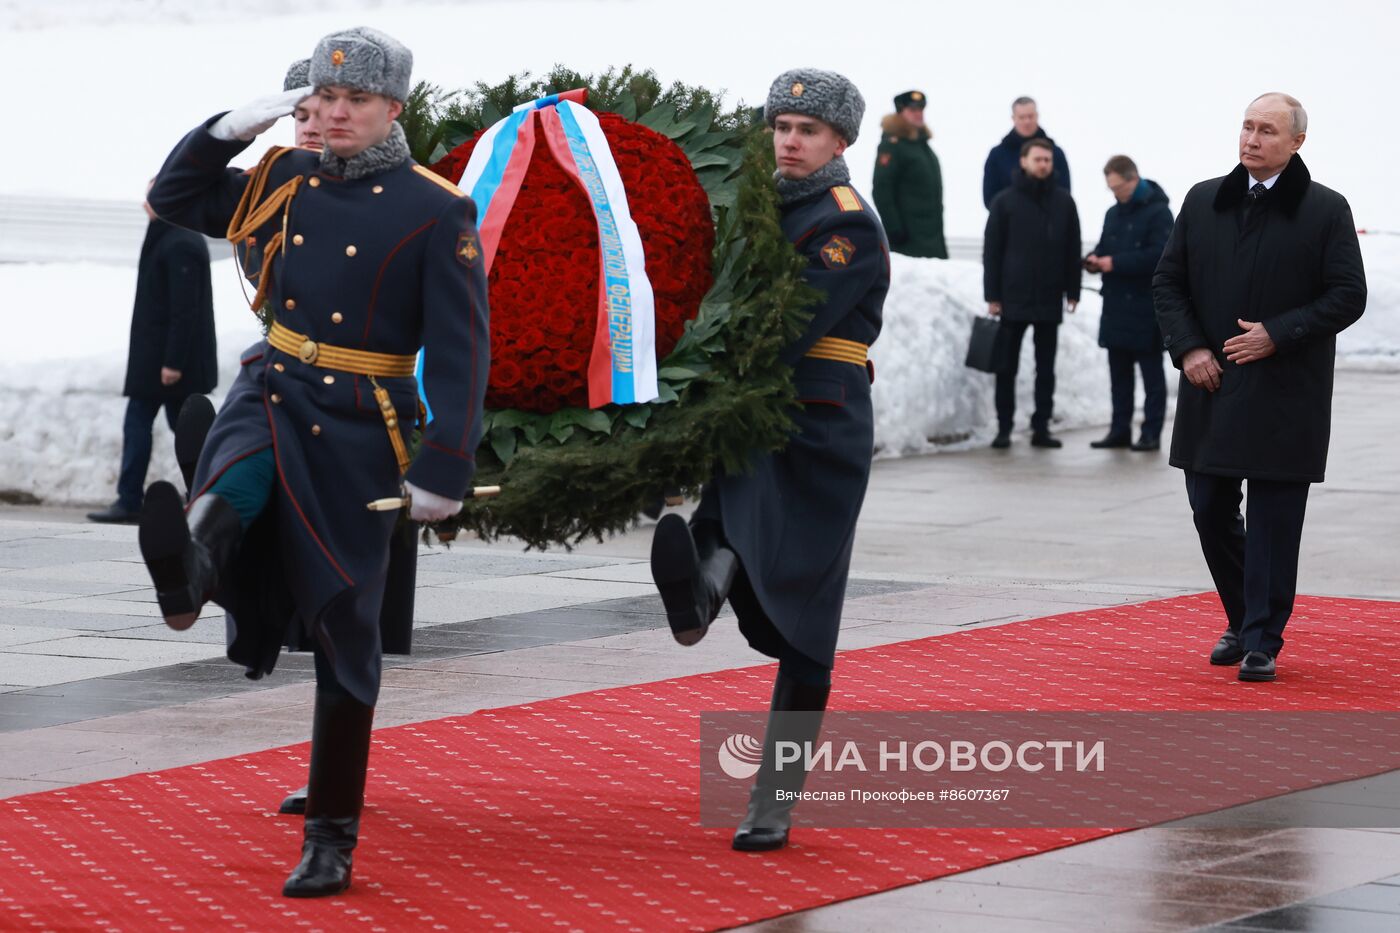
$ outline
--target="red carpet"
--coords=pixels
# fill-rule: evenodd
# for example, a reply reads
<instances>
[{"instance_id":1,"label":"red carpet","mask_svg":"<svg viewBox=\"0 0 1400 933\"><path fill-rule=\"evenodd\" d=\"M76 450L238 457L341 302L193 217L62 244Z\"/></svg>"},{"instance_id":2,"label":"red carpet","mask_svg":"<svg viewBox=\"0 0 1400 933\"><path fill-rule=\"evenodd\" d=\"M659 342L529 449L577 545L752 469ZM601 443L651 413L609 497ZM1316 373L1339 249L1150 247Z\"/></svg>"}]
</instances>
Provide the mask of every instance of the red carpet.
<instances>
[{"instance_id":1,"label":"red carpet","mask_svg":"<svg viewBox=\"0 0 1400 933\"><path fill-rule=\"evenodd\" d=\"M704 830L697 825L697 710L764 708L772 685L771 665L609 690L378 731L354 889L342 898L307 902L280 898L280 886L300 847L300 820L267 812L305 774L306 745L0 801L0 928L59 930L351 929L356 930L710 929L728 927L1104 836L1109 830L818 830L798 825L790 849L760 856L729 851L729 830ZM1224 621L1213 594L1052 617L842 654L832 706L844 709L1050 710L1395 710L1400 702L1400 604L1328 598L1300 598L1276 684L1240 685L1232 668L1211 668L1203 659Z\"/></svg>"}]
</instances>

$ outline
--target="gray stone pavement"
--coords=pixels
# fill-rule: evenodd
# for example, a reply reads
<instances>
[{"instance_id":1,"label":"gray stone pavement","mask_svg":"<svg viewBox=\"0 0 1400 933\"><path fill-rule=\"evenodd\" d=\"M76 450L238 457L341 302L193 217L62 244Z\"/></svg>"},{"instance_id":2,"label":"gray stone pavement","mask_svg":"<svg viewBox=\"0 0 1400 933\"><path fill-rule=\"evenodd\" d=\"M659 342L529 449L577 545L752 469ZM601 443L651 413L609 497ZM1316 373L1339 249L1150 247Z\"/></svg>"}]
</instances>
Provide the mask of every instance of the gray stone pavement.
<instances>
[{"instance_id":1,"label":"gray stone pavement","mask_svg":"<svg viewBox=\"0 0 1400 933\"><path fill-rule=\"evenodd\" d=\"M191 763L306 740L312 684L307 658L287 655L272 678L252 683L222 659L222 620L211 610L187 633L171 633L159 621L131 528L87 525L77 509L0 507L0 797ZM1166 455L1088 449L1100 430L1067 431L1062 451L1031 450L1023 433L1009 452L976 449L877 463L861 524L840 647L854 648L1207 589L1210 585L1191 527L1180 472L1166 466ZM1228 921L1299 930L1335 920L1400 928L1400 903L1381 911L1400 871L1400 833L1356 830L1275 830L1264 832L1158 828L1134 832L758 924L772 930L930 929L1183 929ZM722 624L695 650L671 643L646 568L650 527L566 552L527 553L509 542L425 549L420 566L415 654L388 667L376 724L385 726L596 689L758 663L732 625ZM1400 599L1400 493L1399 374L1339 373L1329 482L1312 490L1300 577L1300 592ZM1124 651L1147 649L1124 638Z\"/></svg>"}]
</instances>

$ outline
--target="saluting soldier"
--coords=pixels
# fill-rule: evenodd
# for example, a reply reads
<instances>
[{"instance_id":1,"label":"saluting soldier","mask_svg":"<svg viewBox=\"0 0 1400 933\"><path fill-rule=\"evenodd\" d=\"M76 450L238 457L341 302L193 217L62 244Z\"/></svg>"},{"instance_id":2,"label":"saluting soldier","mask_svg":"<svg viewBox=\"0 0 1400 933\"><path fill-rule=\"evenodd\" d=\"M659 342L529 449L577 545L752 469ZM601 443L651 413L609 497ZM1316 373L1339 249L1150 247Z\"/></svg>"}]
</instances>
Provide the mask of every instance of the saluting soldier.
<instances>
[{"instance_id":1,"label":"saluting soldier","mask_svg":"<svg viewBox=\"0 0 1400 933\"><path fill-rule=\"evenodd\" d=\"M894 97L895 112L884 117L881 124L882 136L877 155L872 188L873 199L888 236L892 251L915 257L948 258L943 219L943 190L940 163L930 144L932 134L925 122L926 97L920 90L910 90Z\"/></svg>"},{"instance_id":2,"label":"saluting soldier","mask_svg":"<svg viewBox=\"0 0 1400 933\"><path fill-rule=\"evenodd\" d=\"M782 229L808 263L803 278L824 295L804 333L784 350L782 360L794 368L793 379L801 409L794 416L797 428L783 451L755 457L750 473L718 476L707 486L690 524L674 513L661 518L650 551L652 569L675 639L685 646L699 642L728 597L747 642L759 652L779 660L761 766L752 791L748 811L733 840L735 850L774 850L787 844L792 801L778 801L778 791L800 789L805 774L799 769L776 770L774 752L777 741L814 741L827 700L856 524L867 486L873 450L872 375L866 352L880 331L882 307L889 282L889 255L884 230L870 206L852 187L843 152L856 139L864 109L863 97L849 79L829 71L799 68L780 75L771 86L764 114L773 131Z\"/></svg>"},{"instance_id":3,"label":"saluting soldier","mask_svg":"<svg viewBox=\"0 0 1400 933\"><path fill-rule=\"evenodd\" d=\"M410 89L411 52L392 37L360 27L321 39L309 64L325 140L324 151L276 147L247 173L224 166L310 93L310 87L268 97L209 120L186 136L170 155L151 193L151 204L163 218L251 249L255 308L266 298L276 317L267 339L252 346L201 451L187 516L173 486L155 483L148 492L138 536L164 618L173 628L185 629L211 598L228 610L229 655L255 678L271 671L282 643L314 650L317 680L303 857L283 887L285 895L307 897L338 893L350 885L383 650L407 651L412 616L385 607L392 538L413 533L412 521L438 521L458 511L473 474L489 360L488 305L472 200L412 160L397 118ZM407 444L419 412L415 353L425 346L423 390L433 410L411 462ZM400 493L411 495L410 521L366 509L366 502Z\"/></svg>"}]
</instances>

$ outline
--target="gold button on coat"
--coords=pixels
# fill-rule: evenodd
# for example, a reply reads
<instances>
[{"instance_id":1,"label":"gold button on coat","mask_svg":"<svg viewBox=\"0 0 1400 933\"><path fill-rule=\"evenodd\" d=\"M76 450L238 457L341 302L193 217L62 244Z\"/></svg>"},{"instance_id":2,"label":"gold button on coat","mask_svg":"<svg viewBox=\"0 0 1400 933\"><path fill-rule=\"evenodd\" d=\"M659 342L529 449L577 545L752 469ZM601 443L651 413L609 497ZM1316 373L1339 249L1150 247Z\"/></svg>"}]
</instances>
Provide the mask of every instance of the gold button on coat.
<instances>
[{"instance_id":1,"label":"gold button on coat","mask_svg":"<svg viewBox=\"0 0 1400 933\"><path fill-rule=\"evenodd\" d=\"M323 377L323 382L328 385L334 384L335 380L335 375L328 374Z\"/></svg>"},{"instance_id":2,"label":"gold button on coat","mask_svg":"<svg viewBox=\"0 0 1400 933\"><path fill-rule=\"evenodd\" d=\"M311 432L314 436L318 436L321 432L321 428L318 424L313 424L311 428Z\"/></svg>"},{"instance_id":3,"label":"gold button on coat","mask_svg":"<svg viewBox=\"0 0 1400 933\"><path fill-rule=\"evenodd\" d=\"M293 236L293 241L294 245L302 245L304 242L304 238L302 234L297 234Z\"/></svg>"},{"instance_id":4,"label":"gold button on coat","mask_svg":"<svg viewBox=\"0 0 1400 933\"><path fill-rule=\"evenodd\" d=\"M312 187L318 187L320 184L320 178L312 176L309 180L308 184Z\"/></svg>"},{"instance_id":5,"label":"gold button on coat","mask_svg":"<svg viewBox=\"0 0 1400 933\"><path fill-rule=\"evenodd\" d=\"M285 366L279 362L280 363L275 363L273 368L278 372L282 372L285 370Z\"/></svg>"},{"instance_id":6,"label":"gold button on coat","mask_svg":"<svg viewBox=\"0 0 1400 933\"><path fill-rule=\"evenodd\" d=\"M372 193L377 194L383 193L384 189L382 185L375 185L372 189Z\"/></svg>"},{"instance_id":7,"label":"gold button on coat","mask_svg":"<svg viewBox=\"0 0 1400 933\"><path fill-rule=\"evenodd\" d=\"M275 393L270 396L271 403L276 404L280 404L283 398L278 394Z\"/></svg>"},{"instance_id":8,"label":"gold button on coat","mask_svg":"<svg viewBox=\"0 0 1400 933\"><path fill-rule=\"evenodd\" d=\"M331 316L332 323L340 324L343 320L343 315L339 312L334 312Z\"/></svg>"},{"instance_id":9,"label":"gold button on coat","mask_svg":"<svg viewBox=\"0 0 1400 933\"><path fill-rule=\"evenodd\" d=\"M357 253L357 249L355 245L351 244L346 247L345 251L346 255L350 257L354 257Z\"/></svg>"},{"instance_id":10,"label":"gold button on coat","mask_svg":"<svg viewBox=\"0 0 1400 933\"><path fill-rule=\"evenodd\" d=\"M289 298L284 301L285 309L290 310L295 309L296 303L294 299Z\"/></svg>"}]
</instances>

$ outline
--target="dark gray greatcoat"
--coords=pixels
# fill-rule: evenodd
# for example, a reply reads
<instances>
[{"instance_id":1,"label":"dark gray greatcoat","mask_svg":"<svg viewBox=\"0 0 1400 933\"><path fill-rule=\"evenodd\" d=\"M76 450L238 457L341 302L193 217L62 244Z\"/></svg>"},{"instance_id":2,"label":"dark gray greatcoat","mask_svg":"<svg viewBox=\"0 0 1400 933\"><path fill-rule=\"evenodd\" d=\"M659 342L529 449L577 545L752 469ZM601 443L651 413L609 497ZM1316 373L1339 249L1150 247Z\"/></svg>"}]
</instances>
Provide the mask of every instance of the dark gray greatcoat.
<instances>
[{"instance_id":1,"label":"dark gray greatcoat","mask_svg":"<svg viewBox=\"0 0 1400 933\"><path fill-rule=\"evenodd\" d=\"M1113 270L1102 276L1103 305L1099 333L1099 345L1107 349L1160 353L1161 343L1153 308L1152 276L1170 235L1173 220L1167 196L1155 182L1143 179L1127 203L1116 203L1106 212L1102 233L1094 254L1113 258Z\"/></svg>"},{"instance_id":2,"label":"dark gray greatcoat","mask_svg":"<svg viewBox=\"0 0 1400 933\"><path fill-rule=\"evenodd\" d=\"M1002 320L1017 322L1061 323L1066 298L1077 301L1080 295L1082 245L1076 206L1069 192L1054 183L1054 176L1037 180L1021 172L1014 185L998 194L991 205L984 235L984 296L986 301L1002 303Z\"/></svg>"},{"instance_id":3,"label":"dark gray greatcoat","mask_svg":"<svg viewBox=\"0 0 1400 933\"><path fill-rule=\"evenodd\" d=\"M230 583L215 596L229 612L231 658L248 666L252 677L271 670L280 634L296 619L288 641L298 643L298 628L317 642L333 662L337 679L362 702L373 705L378 690L382 648L381 607L388 582L390 541L398 514L367 511L366 502L399 494L400 478L394 452L368 378L318 367L258 342L243 355L243 365L203 447L194 487L202 495L234 462L271 447L278 474L271 503L244 541ZM317 153L293 149L273 165L266 192L297 176L304 178L286 220L287 245L272 265L268 300L279 321L292 330L336 347L408 356L425 347L424 392L433 410L418 453L404 478L431 493L461 498L474 474L489 356L487 288L476 239L474 203L451 185L409 161L357 180L323 173ZM224 235L250 175L225 166L249 144L220 141L204 125L191 132L169 156L148 197L153 209L171 221L212 235ZM405 442L417 420L418 382L413 376L377 379L391 397ZM284 226L280 212L254 234L259 247Z\"/></svg>"},{"instance_id":4,"label":"dark gray greatcoat","mask_svg":"<svg viewBox=\"0 0 1400 933\"><path fill-rule=\"evenodd\" d=\"M1303 161L1295 154L1269 193L1246 212L1244 195L1252 183L1242 164L1227 176L1198 183L1188 194L1154 278L1155 308L1166 348L1178 369L1189 350L1208 347L1224 369L1218 391L1197 389L1181 376L1170 461L1173 466L1206 474L1285 481L1322 482L1329 440L1336 334L1358 319L1365 308L1367 290L1359 244L1349 205L1340 194L1312 181ZM1264 323L1278 353L1241 366L1224 359L1223 342L1242 332L1236 319Z\"/></svg>"},{"instance_id":5,"label":"dark gray greatcoat","mask_svg":"<svg viewBox=\"0 0 1400 933\"><path fill-rule=\"evenodd\" d=\"M784 640L813 660L830 667L833 663L856 526L868 481L873 450L872 375L866 366L803 356L819 338L829 336L871 345L880 332L883 301L889 285L889 247L877 216L851 188L842 185L783 206L781 228L808 263L803 279L825 294L804 334L784 350L783 361L794 366L794 383L802 409L793 416L798 428L784 450L758 458L751 472L718 478L705 489L698 515L721 519L725 537L739 556L745 577L729 596L743 632L753 648L776 658Z\"/></svg>"},{"instance_id":6,"label":"dark gray greatcoat","mask_svg":"<svg viewBox=\"0 0 1400 933\"><path fill-rule=\"evenodd\" d=\"M149 222L140 255L123 394L129 397L154 400L178 399L194 394L210 392L217 384L217 362L208 248L203 237L158 219ZM160 375L163 366L181 372L181 379L172 386L162 385Z\"/></svg>"}]
</instances>

